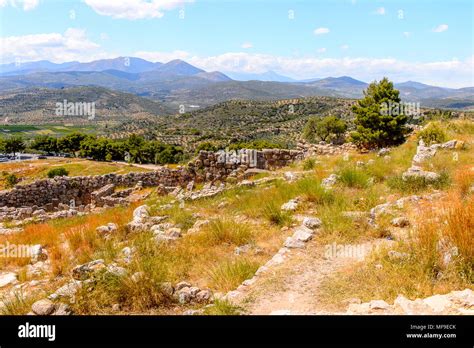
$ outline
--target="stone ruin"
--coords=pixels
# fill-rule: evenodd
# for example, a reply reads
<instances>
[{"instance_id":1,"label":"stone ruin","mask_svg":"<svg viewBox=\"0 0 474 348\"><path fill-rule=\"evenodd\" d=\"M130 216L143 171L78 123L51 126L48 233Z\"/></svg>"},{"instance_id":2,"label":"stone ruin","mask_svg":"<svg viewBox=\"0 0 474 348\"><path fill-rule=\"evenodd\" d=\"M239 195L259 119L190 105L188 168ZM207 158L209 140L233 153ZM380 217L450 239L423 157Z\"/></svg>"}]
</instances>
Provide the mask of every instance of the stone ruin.
<instances>
[{"instance_id":1,"label":"stone ruin","mask_svg":"<svg viewBox=\"0 0 474 348\"><path fill-rule=\"evenodd\" d=\"M185 166L174 169L163 167L151 172L137 173L130 173L122 175L110 174L94 176L60 177L38 180L30 184L16 185L13 189L0 191L0 221L34 219L44 220L48 218L67 217L83 212L87 212L96 207L107 207L126 204L135 187L158 187L158 192L169 192L178 187L185 188L192 182L224 182L230 178L243 179L246 170L251 169L271 170L288 165L292 161L302 158L302 153L294 150L269 149L264 151L248 150L242 150L231 152L211 152L201 151L195 160ZM117 190L117 186L125 189Z\"/></svg>"}]
</instances>

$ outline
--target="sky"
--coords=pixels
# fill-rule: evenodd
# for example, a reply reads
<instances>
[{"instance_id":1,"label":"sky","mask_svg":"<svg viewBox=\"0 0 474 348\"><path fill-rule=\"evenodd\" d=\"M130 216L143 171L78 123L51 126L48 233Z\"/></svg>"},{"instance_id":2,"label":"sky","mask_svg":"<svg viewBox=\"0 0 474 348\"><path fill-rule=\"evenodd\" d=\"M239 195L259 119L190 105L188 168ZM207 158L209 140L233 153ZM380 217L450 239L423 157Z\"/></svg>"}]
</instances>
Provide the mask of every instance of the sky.
<instances>
[{"instance_id":1,"label":"sky","mask_svg":"<svg viewBox=\"0 0 474 348\"><path fill-rule=\"evenodd\" d=\"M271 0L190 0L184 1L146 0L0 0L0 63L48 60L55 62L78 61L85 62L103 58L138 57L153 61L167 62L173 59L181 59L208 71L262 73L270 70L297 79L347 75L368 82L386 76L396 82L411 80L446 87L459 87L474 86L474 24L474 2L470 0L320 0Z\"/></svg>"}]
</instances>

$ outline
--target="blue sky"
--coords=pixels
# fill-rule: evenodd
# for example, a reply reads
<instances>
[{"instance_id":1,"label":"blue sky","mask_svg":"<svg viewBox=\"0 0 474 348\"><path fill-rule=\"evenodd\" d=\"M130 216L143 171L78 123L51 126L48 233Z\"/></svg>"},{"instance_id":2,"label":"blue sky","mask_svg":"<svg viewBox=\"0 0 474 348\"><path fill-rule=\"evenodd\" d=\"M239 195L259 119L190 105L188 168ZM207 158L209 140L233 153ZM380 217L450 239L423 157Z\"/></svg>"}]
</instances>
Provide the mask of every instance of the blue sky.
<instances>
[{"instance_id":1,"label":"blue sky","mask_svg":"<svg viewBox=\"0 0 474 348\"><path fill-rule=\"evenodd\" d=\"M469 0L399 0L395 1L343 0L256 1L246 0L223 1L111 0L0 0L0 28L1 46L0 59L4 63L45 59L57 62L76 60L83 61L120 56L138 56L149 60L165 62L178 57L204 69L231 72L261 73L270 70L296 78L305 78L348 75L367 81L386 75L396 81L413 80L439 85L458 87L473 85L473 2Z\"/></svg>"}]
</instances>

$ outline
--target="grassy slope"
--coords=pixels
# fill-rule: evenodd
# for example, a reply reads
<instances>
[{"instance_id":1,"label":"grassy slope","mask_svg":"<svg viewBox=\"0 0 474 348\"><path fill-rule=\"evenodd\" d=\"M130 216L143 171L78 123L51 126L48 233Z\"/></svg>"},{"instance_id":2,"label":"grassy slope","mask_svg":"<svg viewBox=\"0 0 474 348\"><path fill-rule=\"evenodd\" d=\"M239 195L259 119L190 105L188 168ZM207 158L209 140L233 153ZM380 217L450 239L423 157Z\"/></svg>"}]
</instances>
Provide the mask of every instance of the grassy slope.
<instances>
[{"instance_id":1,"label":"grassy slope","mask_svg":"<svg viewBox=\"0 0 474 348\"><path fill-rule=\"evenodd\" d=\"M342 211L368 211L377 204L415 193L419 194L431 192L434 188L419 182L415 185L389 184L409 167L416 147L416 140L413 136L407 143L392 151L390 161L371 154L352 154L348 156L318 157L316 163L297 163L283 170L299 171L304 167L309 170L304 178L290 184L281 180L254 188L235 188L213 198L187 203L183 210L169 197L152 197L147 202L157 215L169 215L171 221L186 230L198 219L209 219L213 221L198 234L189 234L171 244L157 245L150 241L151 233L127 235L123 226L130 220L134 206L125 208L115 208L103 213L28 226L24 232L10 237L1 237L0 242L21 243L42 243L50 253L53 271L47 290L56 288L64 282L73 266L98 258L104 258L106 262L112 262L124 246L135 246L138 255L128 267L129 275L142 271L146 278L138 284L126 277L122 280L105 279L97 284L93 291L81 293L74 307L77 313L110 313L113 303L120 303L124 312L155 313L172 313L173 301L162 294L158 283L186 280L201 287L209 287L216 292L224 292L234 288L249 277L276 252L290 232L285 229L293 223L293 215L280 212L281 204L297 196L303 197L302 203L294 214L316 215L323 220L323 230L315 241L322 244L335 243L356 243L392 235L388 220L380 222L376 229L366 223L344 217ZM472 286L472 278L466 278L466 269L474 260L472 238L463 232L472 228L472 211L462 208L472 206L473 196L465 192L474 182L472 166L474 155L472 148L459 151L456 161L451 151L441 151L428 164L433 170L446 172L450 180L440 183L439 188L449 191L445 212L449 223L441 228L441 232L459 242L462 258L457 259L452 268L442 271L447 276L439 278L434 271L439 268L439 255L431 248L425 248L427 242L438 238L439 222L433 222L433 228L424 217L431 211L431 204L415 214L421 226L412 232L427 237L400 242L396 248L412 254L412 263L398 263L387 259L386 253L374 254L368 262L328 278L321 290L326 302L340 304L347 298L358 297L364 300L376 298L391 299L399 293L413 297ZM474 137L474 125L465 121L452 123L448 127L449 138L462 139L472 144ZM120 231L109 240L103 240L95 232L95 227L114 221L120 226ZM331 192L321 189L320 181L332 173L338 173L343 178ZM251 252L243 256L234 256L234 247L248 243L258 246L263 252L255 254ZM233 308L221 302L212 314L234 312ZM5 269L27 265L17 260L3 260ZM374 165L359 168L354 167L357 161L375 159ZM375 264L383 264L382 271L374 272ZM366 183L369 178L373 178L373 184ZM163 210L161 205L172 203Z\"/></svg>"}]
</instances>

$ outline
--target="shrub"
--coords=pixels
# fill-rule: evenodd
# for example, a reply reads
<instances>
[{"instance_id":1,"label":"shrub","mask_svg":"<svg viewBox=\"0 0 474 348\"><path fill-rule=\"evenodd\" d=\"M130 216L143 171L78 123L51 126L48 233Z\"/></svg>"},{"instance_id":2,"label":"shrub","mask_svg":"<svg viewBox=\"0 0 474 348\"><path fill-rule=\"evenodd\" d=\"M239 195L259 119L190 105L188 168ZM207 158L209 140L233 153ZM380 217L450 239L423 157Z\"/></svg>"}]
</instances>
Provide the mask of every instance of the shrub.
<instances>
[{"instance_id":1,"label":"shrub","mask_svg":"<svg viewBox=\"0 0 474 348\"><path fill-rule=\"evenodd\" d=\"M219 149L218 148L215 143L209 142L203 142L199 144L196 149L196 154L197 154L201 151L208 151L215 152Z\"/></svg>"},{"instance_id":2,"label":"shrub","mask_svg":"<svg viewBox=\"0 0 474 348\"><path fill-rule=\"evenodd\" d=\"M59 176L67 176L69 173L65 168L61 167L57 168L56 168L49 170L47 174L48 178L53 178Z\"/></svg>"},{"instance_id":3,"label":"shrub","mask_svg":"<svg viewBox=\"0 0 474 348\"><path fill-rule=\"evenodd\" d=\"M14 174L7 174L5 178L6 182L6 187L10 188L16 185L19 181L18 177Z\"/></svg>"},{"instance_id":4,"label":"shrub","mask_svg":"<svg viewBox=\"0 0 474 348\"><path fill-rule=\"evenodd\" d=\"M347 126L346 122L342 120L335 116L328 116L323 118L317 117L313 117L308 120L303 131L303 137L307 140L311 142L315 142L317 140L328 141L336 138L341 136L347 130Z\"/></svg>"},{"instance_id":5,"label":"shrub","mask_svg":"<svg viewBox=\"0 0 474 348\"><path fill-rule=\"evenodd\" d=\"M427 145L429 145L437 143L443 143L447 140L447 136L444 130L436 123L430 123L430 124L421 131L420 131L418 135L418 139L422 139L425 143Z\"/></svg>"},{"instance_id":6,"label":"shrub","mask_svg":"<svg viewBox=\"0 0 474 348\"><path fill-rule=\"evenodd\" d=\"M316 164L316 160L313 158L307 158L303 163L303 169L306 170L310 170L314 169L314 168Z\"/></svg>"}]
</instances>

